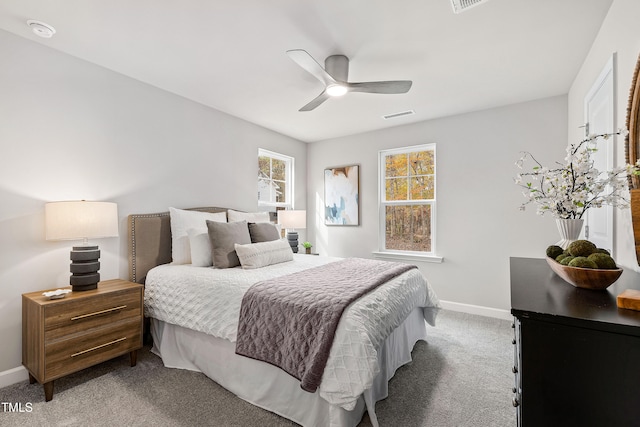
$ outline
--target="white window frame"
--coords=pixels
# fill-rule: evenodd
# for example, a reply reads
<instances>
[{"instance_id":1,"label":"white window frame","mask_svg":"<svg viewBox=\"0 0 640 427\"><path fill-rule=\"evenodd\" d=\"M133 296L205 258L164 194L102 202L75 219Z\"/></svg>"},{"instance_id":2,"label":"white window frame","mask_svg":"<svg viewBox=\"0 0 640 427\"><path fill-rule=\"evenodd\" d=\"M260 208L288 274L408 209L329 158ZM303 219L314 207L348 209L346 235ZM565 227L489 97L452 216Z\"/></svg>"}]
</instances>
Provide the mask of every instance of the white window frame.
<instances>
[{"instance_id":1,"label":"white window frame","mask_svg":"<svg viewBox=\"0 0 640 427\"><path fill-rule=\"evenodd\" d=\"M260 148L258 150L258 157L267 157L283 161L286 163L285 176L286 189L285 190L285 203L279 202L267 202L258 200L258 206L268 208L272 207L276 208L293 209L294 205L293 202L295 174L295 158L293 157L268 150ZM256 185L259 183L256 180ZM255 196L258 196L257 192Z\"/></svg>"},{"instance_id":2,"label":"white window frame","mask_svg":"<svg viewBox=\"0 0 640 427\"><path fill-rule=\"evenodd\" d=\"M436 216L437 184L437 164L436 143L428 143L419 145L383 150L379 150L379 177L378 188L379 224L379 251L373 253L376 258L425 261L434 262L442 262L443 258L436 255ZM391 201L386 201L386 166L385 157L389 155L404 154L428 150L433 151L434 163L434 194L433 199L423 200L413 200ZM386 206L395 206L408 205L429 205L431 208L431 252L415 251L405 251L386 249Z\"/></svg>"}]
</instances>

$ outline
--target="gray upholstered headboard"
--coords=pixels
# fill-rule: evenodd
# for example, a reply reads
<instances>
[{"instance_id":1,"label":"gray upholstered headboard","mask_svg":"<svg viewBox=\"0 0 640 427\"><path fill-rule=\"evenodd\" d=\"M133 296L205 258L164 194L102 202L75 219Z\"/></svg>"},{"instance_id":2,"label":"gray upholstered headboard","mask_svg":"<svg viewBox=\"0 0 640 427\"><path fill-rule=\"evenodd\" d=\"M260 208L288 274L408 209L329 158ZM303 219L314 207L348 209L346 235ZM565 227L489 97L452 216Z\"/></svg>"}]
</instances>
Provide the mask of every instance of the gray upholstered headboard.
<instances>
[{"instance_id":1,"label":"gray upholstered headboard","mask_svg":"<svg viewBox=\"0 0 640 427\"><path fill-rule=\"evenodd\" d=\"M155 266L171 262L171 232L169 211L160 213L142 214L133 214L128 216L129 280L133 282L144 284L148 271ZM206 212L226 212L229 208L211 207L202 207L187 209Z\"/></svg>"}]
</instances>

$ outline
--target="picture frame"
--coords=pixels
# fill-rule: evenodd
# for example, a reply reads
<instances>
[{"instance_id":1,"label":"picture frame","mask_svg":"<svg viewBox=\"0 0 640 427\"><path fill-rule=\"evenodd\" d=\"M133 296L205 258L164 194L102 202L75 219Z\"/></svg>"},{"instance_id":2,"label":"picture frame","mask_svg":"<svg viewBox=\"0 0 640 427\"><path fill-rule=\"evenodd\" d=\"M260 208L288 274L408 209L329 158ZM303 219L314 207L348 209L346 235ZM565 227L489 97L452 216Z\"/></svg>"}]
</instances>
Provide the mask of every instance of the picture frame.
<instances>
[{"instance_id":1,"label":"picture frame","mask_svg":"<svg viewBox=\"0 0 640 427\"><path fill-rule=\"evenodd\" d=\"M359 176L360 170L360 164L336 167L329 167L324 170L324 219L325 225L336 226L360 226Z\"/></svg>"}]
</instances>

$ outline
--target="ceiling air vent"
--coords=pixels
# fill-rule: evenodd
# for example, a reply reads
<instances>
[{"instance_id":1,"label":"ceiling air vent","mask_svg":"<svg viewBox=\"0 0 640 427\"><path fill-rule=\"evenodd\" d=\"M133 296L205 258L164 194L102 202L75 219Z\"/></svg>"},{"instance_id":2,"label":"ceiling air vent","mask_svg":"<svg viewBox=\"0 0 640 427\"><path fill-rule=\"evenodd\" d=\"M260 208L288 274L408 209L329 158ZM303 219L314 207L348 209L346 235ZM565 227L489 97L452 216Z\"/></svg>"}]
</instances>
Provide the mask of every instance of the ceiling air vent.
<instances>
[{"instance_id":1,"label":"ceiling air vent","mask_svg":"<svg viewBox=\"0 0 640 427\"><path fill-rule=\"evenodd\" d=\"M383 119L387 120L396 118L404 116L416 114L414 110L405 110L407 111L397 112L399 113L394 113L382 116L384 118Z\"/></svg>"},{"instance_id":2,"label":"ceiling air vent","mask_svg":"<svg viewBox=\"0 0 640 427\"><path fill-rule=\"evenodd\" d=\"M483 3L487 2L489 0L451 0L454 13L460 13L468 9Z\"/></svg>"}]
</instances>

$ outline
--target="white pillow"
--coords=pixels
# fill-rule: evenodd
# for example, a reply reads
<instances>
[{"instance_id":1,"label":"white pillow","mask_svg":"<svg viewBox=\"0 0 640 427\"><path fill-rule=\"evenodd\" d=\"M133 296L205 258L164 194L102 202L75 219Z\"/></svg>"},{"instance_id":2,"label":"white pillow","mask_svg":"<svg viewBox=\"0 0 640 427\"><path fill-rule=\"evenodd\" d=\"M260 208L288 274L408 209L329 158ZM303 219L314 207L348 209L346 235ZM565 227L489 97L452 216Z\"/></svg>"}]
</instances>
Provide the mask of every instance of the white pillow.
<instances>
[{"instance_id":1,"label":"white pillow","mask_svg":"<svg viewBox=\"0 0 640 427\"><path fill-rule=\"evenodd\" d=\"M286 240L280 239L272 241L241 245L242 244L235 244L235 249L243 269L253 269L293 260L293 253L289 244Z\"/></svg>"},{"instance_id":2,"label":"white pillow","mask_svg":"<svg viewBox=\"0 0 640 427\"><path fill-rule=\"evenodd\" d=\"M256 223L261 222L270 222L269 212L259 212L249 213L236 211L229 209L227 213L228 213L228 222L233 222L245 220L249 223L250 222Z\"/></svg>"},{"instance_id":3,"label":"white pillow","mask_svg":"<svg viewBox=\"0 0 640 427\"><path fill-rule=\"evenodd\" d=\"M187 232L189 239L191 258L191 265L199 267L208 267L212 266L212 247L206 227L204 232L198 229L190 228Z\"/></svg>"},{"instance_id":4,"label":"white pillow","mask_svg":"<svg viewBox=\"0 0 640 427\"><path fill-rule=\"evenodd\" d=\"M172 264L187 264L191 263L191 255L189 237L186 230L193 229L207 233L206 220L221 222L226 222L226 212L213 213L196 211L191 211L169 207L170 217L172 240Z\"/></svg>"}]
</instances>

